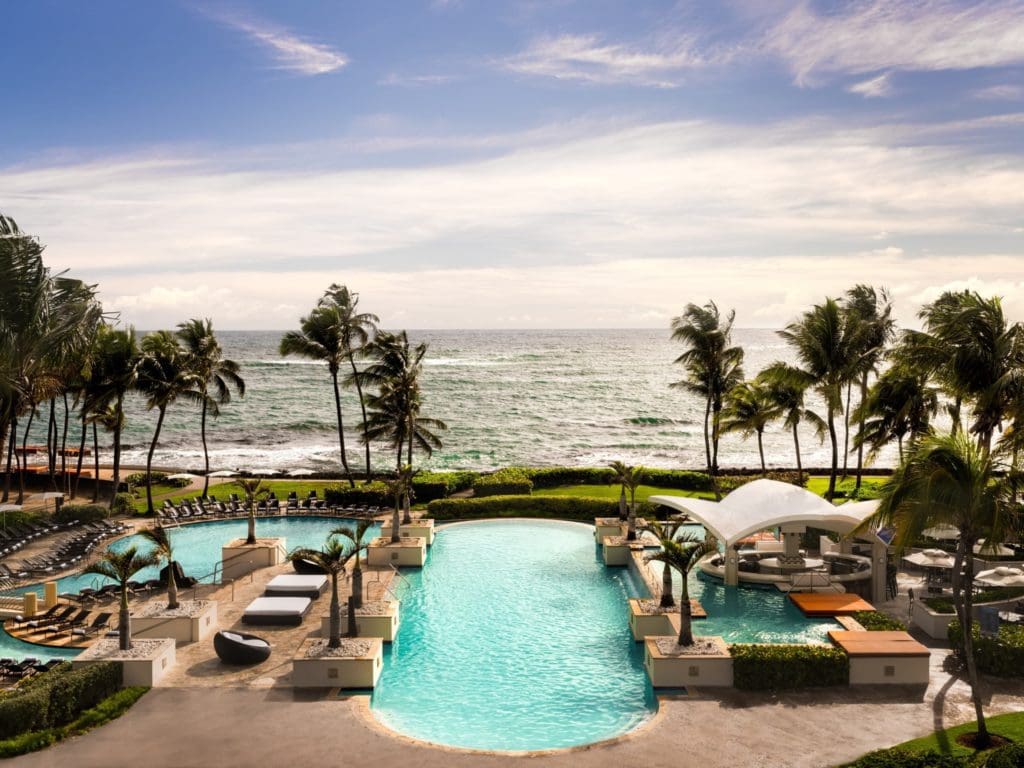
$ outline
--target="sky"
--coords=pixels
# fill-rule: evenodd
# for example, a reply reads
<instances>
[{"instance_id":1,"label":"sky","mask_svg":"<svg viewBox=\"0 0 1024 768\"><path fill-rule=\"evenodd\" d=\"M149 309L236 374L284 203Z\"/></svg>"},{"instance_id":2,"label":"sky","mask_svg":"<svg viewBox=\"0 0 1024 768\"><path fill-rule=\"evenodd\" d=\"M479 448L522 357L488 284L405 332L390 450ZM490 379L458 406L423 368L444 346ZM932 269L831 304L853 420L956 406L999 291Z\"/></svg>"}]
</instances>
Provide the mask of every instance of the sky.
<instances>
[{"instance_id":1,"label":"sky","mask_svg":"<svg viewBox=\"0 0 1024 768\"><path fill-rule=\"evenodd\" d=\"M735 308L739 327L780 327L823 299L864 281L891 291L900 323L913 326L919 305L954 287L1000 295L1011 318L1024 319L1024 4L1019 0L863 2L600 0L407 0L377 3L162 0L38 0L4 4L4 107L0 115L0 211L45 243L47 265L98 285L104 306L143 330L171 326L191 317L210 317L218 329L282 329L295 326L331 282L346 284L388 329L665 327L690 302Z\"/></svg>"}]
</instances>

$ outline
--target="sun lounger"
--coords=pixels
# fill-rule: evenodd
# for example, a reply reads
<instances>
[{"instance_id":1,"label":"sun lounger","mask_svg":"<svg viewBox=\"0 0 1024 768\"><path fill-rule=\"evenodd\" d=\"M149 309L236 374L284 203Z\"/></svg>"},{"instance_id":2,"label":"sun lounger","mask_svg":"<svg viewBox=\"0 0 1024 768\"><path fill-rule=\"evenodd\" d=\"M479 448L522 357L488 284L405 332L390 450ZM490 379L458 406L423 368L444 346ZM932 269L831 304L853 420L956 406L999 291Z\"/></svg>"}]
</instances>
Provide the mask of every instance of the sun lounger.
<instances>
[{"instance_id":1,"label":"sun lounger","mask_svg":"<svg viewBox=\"0 0 1024 768\"><path fill-rule=\"evenodd\" d=\"M260 597L252 601L246 608L241 621L246 624L279 625L300 625L312 606L312 601L305 597Z\"/></svg>"},{"instance_id":2,"label":"sun lounger","mask_svg":"<svg viewBox=\"0 0 1024 768\"><path fill-rule=\"evenodd\" d=\"M305 597L311 599L316 599L325 592L328 586L327 575L305 574L282 574L275 577L266 585L264 594L268 597Z\"/></svg>"}]
</instances>

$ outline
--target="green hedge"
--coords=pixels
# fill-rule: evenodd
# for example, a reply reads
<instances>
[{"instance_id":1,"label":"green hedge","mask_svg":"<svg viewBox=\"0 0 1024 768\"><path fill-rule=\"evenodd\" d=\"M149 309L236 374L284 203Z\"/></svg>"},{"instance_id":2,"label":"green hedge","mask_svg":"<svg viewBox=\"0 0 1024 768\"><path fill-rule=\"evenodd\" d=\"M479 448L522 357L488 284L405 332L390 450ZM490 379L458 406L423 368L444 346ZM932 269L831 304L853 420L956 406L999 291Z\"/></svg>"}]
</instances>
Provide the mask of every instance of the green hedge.
<instances>
[{"instance_id":1,"label":"green hedge","mask_svg":"<svg viewBox=\"0 0 1024 768\"><path fill-rule=\"evenodd\" d=\"M978 592L972 599L972 605L977 606L987 603L1000 602L1024 596L1024 587L1001 587ZM924 604L934 612L944 614L955 614L954 606L951 598L943 597L924 598Z\"/></svg>"},{"instance_id":2,"label":"green hedge","mask_svg":"<svg viewBox=\"0 0 1024 768\"><path fill-rule=\"evenodd\" d=\"M95 504L64 504L54 515L54 519L59 522L64 523L70 522L78 520L84 523L107 519L109 511L107 505Z\"/></svg>"},{"instance_id":3,"label":"green hedge","mask_svg":"<svg viewBox=\"0 0 1024 768\"><path fill-rule=\"evenodd\" d=\"M972 622L972 632L974 656L977 668L981 672L1001 677L1024 677L1024 626L1007 624L1002 624L996 636L981 636L979 622ZM954 618L948 629L948 641L958 656L963 654L963 639L959 621Z\"/></svg>"},{"instance_id":4,"label":"green hedge","mask_svg":"<svg viewBox=\"0 0 1024 768\"><path fill-rule=\"evenodd\" d=\"M985 768L1019 768L1024 765L1024 744L1018 743L1014 743L999 748L994 751L985 764Z\"/></svg>"},{"instance_id":5,"label":"green hedge","mask_svg":"<svg viewBox=\"0 0 1024 768\"><path fill-rule=\"evenodd\" d=\"M867 631L907 631L907 626L901 622L877 611L858 611L852 614L852 618L862 625Z\"/></svg>"},{"instance_id":6,"label":"green hedge","mask_svg":"<svg viewBox=\"0 0 1024 768\"><path fill-rule=\"evenodd\" d=\"M551 497L533 496L526 498L520 495L507 495L478 498L436 500L427 505L428 515L438 521L502 517L550 518L591 522L596 517L618 517L618 501L614 500L579 497ZM655 507L647 503L637 503L637 514L643 516L653 516Z\"/></svg>"},{"instance_id":7,"label":"green hedge","mask_svg":"<svg viewBox=\"0 0 1024 768\"><path fill-rule=\"evenodd\" d=\"M324 488L323 495L326 503L331 506L347 506L355 504L364 504L383 507L392 507L393 501L383 481L375 481L368 484L351 487L343 485L334 485Z\"/></svg>"},{"instance_id":8,"label":"green hedge","mask_svg":"<svg viewBox=\"0 0 1024 768\"><path fill-rule=\"evenodd\" d=\"M475 497L482 497L504 495L528 495L532 493L533 483L525 469L513 467L508 467L486 475L480 475L472 485Z\"/></svg>"},{"instance_id":9,"label":"green hedge","mask_svg":"<svg viewBox=\"0 0 1024 768\"><path fill-rule=\"evenodd\" d=\"M851 763L846 764L842 768L965 768L972 764L966 759L956 756L944 755L931 751L921 753L908 751L898 748L893 748L870 753Z\"/></svg>"},{"instance_id":10,"label":"green hedge","mask_svg":"<svg viewBox=\"0 0 1024 768\"><path fill-rule=\"evenodd\" d=\"M70 663L64 663L0 698L0 740L24 733L63 725L76 719L80 714L120 689L122 682L121 664L101 663L72 670Z\"/></svg>"},{"instance_id":11,"label":"green hedge","mask_svg":"<svg viewBox=\"0 0 1024 768\"><path fill-rule=\"evenodd\" d=\"M614 482L615 473L608 467L553 467L549 468L528 468L523 470L532 481L535 488L543 489L569 485L589 485L610 484ZM706 473L693 471L657 469L646 468L640 476L644 484L679 490L698 491L713 491L710 479Z\"/></svg>"},{"instance_id":12,"label":"green hedge","mask_svg":"<svg viewBox=\"0 0 1024 768\"><path fill-rule=\"evenodd\" d=\"M730 650L733 658L734 686L739 689L750 690L778 690L795 688L849 685L849 663L847 655L839 649L825 646L807 645L740 644L731 646Z\"/></svg>"}]
</instances>

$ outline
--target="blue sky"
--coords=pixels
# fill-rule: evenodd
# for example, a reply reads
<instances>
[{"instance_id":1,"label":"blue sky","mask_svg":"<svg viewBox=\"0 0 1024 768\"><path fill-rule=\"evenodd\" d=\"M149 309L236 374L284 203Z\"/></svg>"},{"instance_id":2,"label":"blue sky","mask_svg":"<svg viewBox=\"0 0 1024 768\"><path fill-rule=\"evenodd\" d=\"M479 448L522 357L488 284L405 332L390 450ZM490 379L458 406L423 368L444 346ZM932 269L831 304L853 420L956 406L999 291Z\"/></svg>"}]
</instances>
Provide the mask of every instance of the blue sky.
<instances>
[{"instance_id":1,"label":"blue sky","mask_svg":"<svg viewBox=\"0 0 1024 768\"><path fill-rule=\"evenodd\" d=\"M141 328L171 325L189 316L210 315L220 328L289 328L330 282L345 282L391 327L664 327L688 300L737 307L740 326L778 326L812 303L865 279L891 288L904 321L944 288L969 286L1005 297L1012 315L1024 316L1024 9L1019 0L976 2L659 2L430 0L382 3L254 2L36 2L5 5L6 43L0 50L7 108L0 123L0 209L47 243L49 264L99 284L105 303Z\"/></svg>"}]
</instances>

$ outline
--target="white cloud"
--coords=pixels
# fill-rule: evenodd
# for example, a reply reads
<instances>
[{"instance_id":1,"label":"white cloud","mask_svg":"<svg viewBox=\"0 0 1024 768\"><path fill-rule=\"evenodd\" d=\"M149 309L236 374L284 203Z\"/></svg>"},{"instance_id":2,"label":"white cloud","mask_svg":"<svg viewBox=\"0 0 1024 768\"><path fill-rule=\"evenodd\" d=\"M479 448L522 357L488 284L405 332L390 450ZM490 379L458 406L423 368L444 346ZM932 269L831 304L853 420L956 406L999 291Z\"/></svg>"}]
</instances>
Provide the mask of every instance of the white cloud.
<instances>
[{"instance_id":1,"label":"white cloud","mask_svg":"<svg viewBox=\"0 0 1024 768\"><path fill-rule=\"evenodd\" d=\"M848 87L849 92L861 95L866 98L875 98L888 97L894 94L894 89L891 83L890 77L890 73L883 73L882 75L859 82L855 83Z\"/></svg>"},{"instance_id":2,"label":"white cloud","mask_svg":"<svg viewBox=\"0 0 1024 768\"><path fill-rule=\"evenodd\" d=\"M429 86L444 85L459 79L453 75L432 74L422 75L406 75L395 73L391 73L378 81L378 85L399 86L413 87L422 86Z\"/></svg>"},{"instance_id":3,"label":"white cloud","mask_svg":"<svg viewBox=\"0 0 1024 768\"><path fill-rule=\"evenodd\" d=\"M277 63L278 68L306 75L316 75L329 73L342 68L349 62L344 54L325 45L305 40L284 29L252 17L244 17L237 14L206 12L208 16L232 28L242 32L268 50Z\"/></svg>"},{"instance_id":4,"label":"white cloud","mask_svg":"<svg viewBox=\"0 0 1024 768\"><path fill-rule=\"evenodd\" d=\"M932 71L1016 65L1024 63L1024 5L1018 0L989 0L959 4L945 0L917 0L913 2L874 1L840 5L841 10L833 14L820 14L804 1L769 30L762 44L764 50L780 57L788 64L798 84L811 84L823 76L838 74L864 74L885 69L916 71Z\"/></svg>"},{"instance_id":5,"label":"white cloud","mask_svg":"<svg viewBox=\"0 0 1024 768\"><path fill-rule=\"evenodd\" d=\"M1017 101L1024 100L1024 86L1008 84L999 84L980 89L974 93L975 98L987 100L1012 101Z\"/></svg>"}]
</instances>

